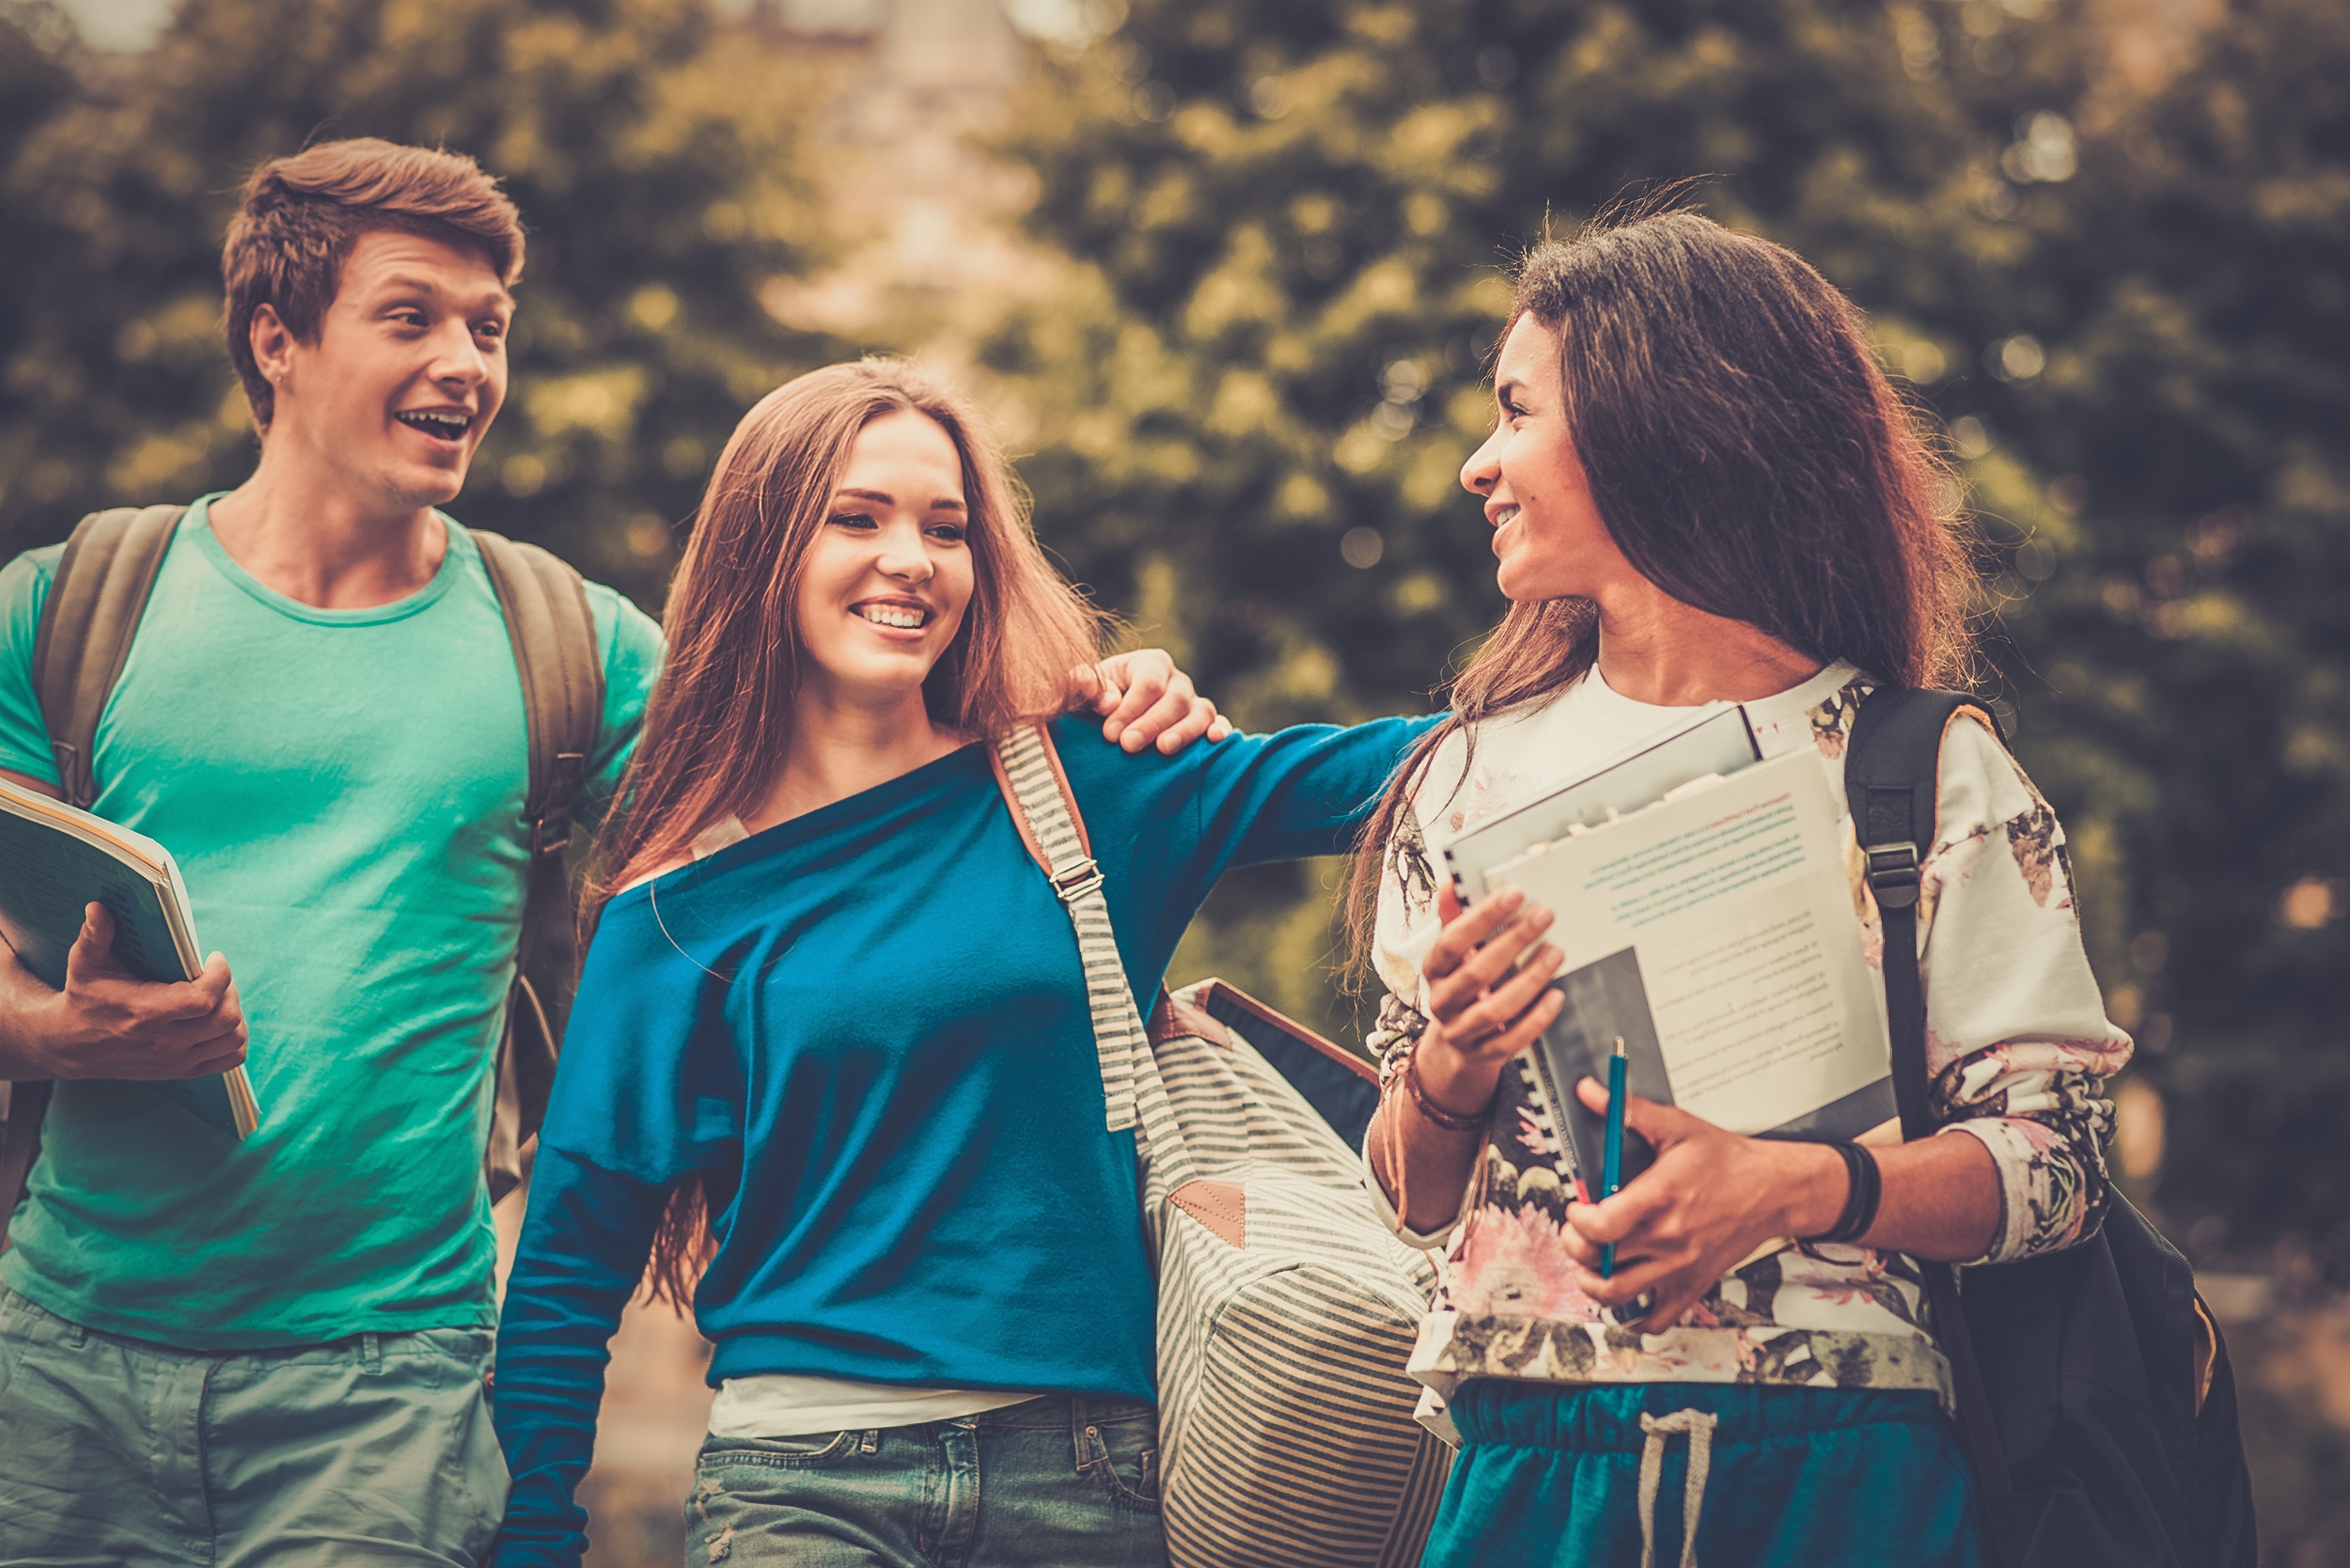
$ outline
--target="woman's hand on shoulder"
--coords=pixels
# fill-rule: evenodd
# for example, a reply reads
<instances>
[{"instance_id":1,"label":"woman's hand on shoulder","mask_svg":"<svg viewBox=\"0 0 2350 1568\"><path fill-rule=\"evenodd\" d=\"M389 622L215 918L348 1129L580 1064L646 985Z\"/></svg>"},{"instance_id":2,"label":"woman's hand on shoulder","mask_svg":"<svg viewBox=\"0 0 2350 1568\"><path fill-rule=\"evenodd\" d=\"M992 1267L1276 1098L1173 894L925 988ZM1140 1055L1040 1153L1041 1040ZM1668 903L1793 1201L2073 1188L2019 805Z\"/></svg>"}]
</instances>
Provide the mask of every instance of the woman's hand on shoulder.
<instances>
[{"instance_id":1,"label":"woman's hand on shoulder","mask_svg":"<svg viewBox=\"0 0 2350 1568\"><path fill-rule=\"evenodd\" d=\"M1104 737L1134 754L1152 746L1170 757L1201 738L1213 745L1232 733L1232 725L1217 712L1214 702L1198 694L1193 682L1164 650L1147 649L1120 654L1071 671L1070 684L1072 708L1088 707L1104 717Z\"/></svg>"}]
</instances>

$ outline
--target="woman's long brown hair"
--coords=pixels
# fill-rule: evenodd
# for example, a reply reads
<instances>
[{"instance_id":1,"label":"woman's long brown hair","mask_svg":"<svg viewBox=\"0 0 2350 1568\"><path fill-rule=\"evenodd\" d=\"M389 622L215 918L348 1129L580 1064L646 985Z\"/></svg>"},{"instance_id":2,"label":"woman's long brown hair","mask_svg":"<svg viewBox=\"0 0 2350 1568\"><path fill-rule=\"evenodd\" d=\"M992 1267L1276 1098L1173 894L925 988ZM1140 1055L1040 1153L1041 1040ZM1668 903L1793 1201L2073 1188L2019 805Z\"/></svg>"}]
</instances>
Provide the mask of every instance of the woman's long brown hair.
<instances>
[{"instance_id":1,"label":"woman's long brown hair","mask_svg":"<svg viewBox=\"0 0 2350 1568\"><path fill-rule=\"evenodd\" d=\"M582 906L583 947L612 891L689 858L694 839L712 824L751 809L772 786L786 758L804 652L793 610L807 554L824 525L856 435L871 421L896 412L916 412L938 423L959 450L976 582L961 628L924 682L931 718L976 741L993 738L1017 723L1060 711L1071 669L1098 656L1104 620L1053 568L1033 536L1023 494L979 413L957 394L903 362L870 359L812 371L766 395L740 422L713 472L664 615L668 649L613 817L599 839ZM674 1190L652 1246L651 1294L683 1308L715 1245L711 1217L729 1204L739 1172L707 1171L684 1178Z\"/></svg>"},{"instance_id":2,"label":"woman's long brown hair","mask_svg":"<svg viewBox=\"0 0 2350 1568\"><path fill-rule=\"evenodd\" d=\"M1879 678L1919 686L1963 683L1972 672L1966 602L1971 565L1952 478L1875 358L1861 312L1795 253L1686 211L1597 226L1571 241L1543 243L1522 260L1507 332L1529 317L1560 337L1560 380L1572 437L1603 524L1635 568L1673 598L1712 614L1745 622L1823 662L1846 661ZM1447 737L1493 714L1559 691L1590 670L1599 652L1597 606L1584 599L1515 604L1452 684L1450 715L1413 748L1358 839L1346 902L1355 983L1368 976L1382 873L1389 858L1420 853L1397 832L1428 763ZM1402 875L1425 879L1430 868L1398 862Z\"/></svg>"}]
</instances>

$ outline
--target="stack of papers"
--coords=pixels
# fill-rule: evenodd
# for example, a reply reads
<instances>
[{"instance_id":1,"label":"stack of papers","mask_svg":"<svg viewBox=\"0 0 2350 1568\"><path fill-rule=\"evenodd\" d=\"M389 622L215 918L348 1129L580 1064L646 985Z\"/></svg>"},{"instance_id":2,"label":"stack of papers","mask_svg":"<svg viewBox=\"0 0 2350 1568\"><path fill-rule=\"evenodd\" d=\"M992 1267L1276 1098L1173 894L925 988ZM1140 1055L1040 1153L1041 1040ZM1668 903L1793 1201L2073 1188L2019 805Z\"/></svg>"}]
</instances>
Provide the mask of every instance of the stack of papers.
<instances>
[{"instance_id":1,"label":"stack of papers","mask_svg":"<svg viewBox=\"0 0 2350 1568\"><path fill-rule=\"evenodd\" d=\"M1743 1135L1825 1141L1898 1137L1882 987L1863 949L1844 825L1821 759L1812 748L1758 762L1743 715L1719 715L1619 766L1641 776L1589 779L1485 826L1447 850L1456 880L1481 882L1480 893L1513 886L1556 913L1547 937L1564 951L1562 1012L1520 1064L1569 1166L1561 1174L1595 1186L1604 1119L1585 1110L1572 1090L1585 1074L1606 1082L1606 1062L1619 1038L1625 1043L1630 1090ZM1690 774L1710 749L1730 767ZM1499 830L1513 823L1538 825L1512 843ZM1589 803L1606 797L1598 825L1589 825ZM1636 786L1662 779L1659 792L1638 800ZM1627 1147L1626 1181L1642 1163ZM1454 852L1479 839L1465 866Z\"/></svg>"}]
</instances>

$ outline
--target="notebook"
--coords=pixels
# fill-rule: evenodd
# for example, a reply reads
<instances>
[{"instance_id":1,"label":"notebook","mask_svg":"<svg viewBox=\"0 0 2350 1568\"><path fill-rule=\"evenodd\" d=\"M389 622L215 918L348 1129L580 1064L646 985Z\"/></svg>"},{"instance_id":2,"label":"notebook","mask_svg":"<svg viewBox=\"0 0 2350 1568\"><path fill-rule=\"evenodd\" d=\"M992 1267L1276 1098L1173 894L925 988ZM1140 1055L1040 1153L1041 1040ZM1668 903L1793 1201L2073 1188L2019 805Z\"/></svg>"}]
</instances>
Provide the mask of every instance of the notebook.
<instances>
[{"instance_id":1,"label":"notebook","mask_svg":"<svg viewBox=\"0 0 2350 1568\"><path fill-rule=\"evenodd\" d=\"M124 968L141 980L176 982L199 975L203 960L180 871L169 853L149 838L0 778L0 934L31 972L52 987L63 987L70 951L90 902L105 905L115 922L114 954ZM241 1065L225 1073L180 1080L137 1080L230 1137L243 1139L257 1127L258 1111L247 1075Z\"/></svg>"}]
</instances>

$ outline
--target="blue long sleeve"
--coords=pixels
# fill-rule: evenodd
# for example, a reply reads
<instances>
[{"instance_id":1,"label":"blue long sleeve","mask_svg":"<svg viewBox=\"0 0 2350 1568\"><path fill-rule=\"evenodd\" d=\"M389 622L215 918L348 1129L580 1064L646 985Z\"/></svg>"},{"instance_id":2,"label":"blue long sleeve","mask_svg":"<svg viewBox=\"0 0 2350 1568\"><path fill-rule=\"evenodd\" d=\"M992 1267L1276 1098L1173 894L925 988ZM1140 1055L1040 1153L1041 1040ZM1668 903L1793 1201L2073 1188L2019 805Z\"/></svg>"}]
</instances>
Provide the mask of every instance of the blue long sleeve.
<instances>
[{"instance_id":1,"label":"blue long sleeve","mask_svg":"<svg viewBox=\"0 0 2350 1568\"><path fill-rule=\"evenodd\" d=\"M1376 804L1385 781L1434 718L1391 718L1347 728L1309 725L1195 747L1173 758L1129 757L1103 742L1086 719L1063 719L1053 728L1058 750L1107 881L1104 888L1131 983L1144 1008L1198 907L1221 875L1232 867L1343 853Z\"/></svg>"},{"instance_id":2,"label":"blue long sleeve","mask_svg":"<svg viewBox=\"0 0 2350 1568\"><path fill-rule=\"evenodd\" d=\"M587 960L541 1138L540 1164L501 1329L496 1418L513 1480L500 1565L576 1564L585 1521L572 1496L589 1461L608 1341L637 1280L669 1185L694 1170L741 1177L695 1300L697 1325L715 1345L710 1376L814 1375L907 1386L1154 1397L1153 1273L1137 1221L1134 1134L1108 1133L1081 963L1066 913L1024 847L977 745L763 832L610 901ZM1425 721L1292 729L1164 757L1122 755L1084 720L1061 720L1054 732L1102 866L1127 972L1145 1005L1199 902L1229 865L1340 850Z\"/></svg>"},{"instance_id":3,"label":"blue long sleeve","mask_svg":"<svg viewBox=\"0 0 2350 1568\"><path fill-rule=\"evenodd\" d=\"M567 1568L579 1563L587 1544L585 1513L572 1497L589 1465L611 1339L642 1275L666 1189L602 1169L558 1150L541 1149L535 1168L525 1227L511 1275L498 1341L494 1398L495 1421L513 1485L494 1560L497 1568Z\"/></svg>"}]
</instances>

